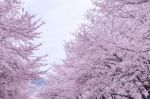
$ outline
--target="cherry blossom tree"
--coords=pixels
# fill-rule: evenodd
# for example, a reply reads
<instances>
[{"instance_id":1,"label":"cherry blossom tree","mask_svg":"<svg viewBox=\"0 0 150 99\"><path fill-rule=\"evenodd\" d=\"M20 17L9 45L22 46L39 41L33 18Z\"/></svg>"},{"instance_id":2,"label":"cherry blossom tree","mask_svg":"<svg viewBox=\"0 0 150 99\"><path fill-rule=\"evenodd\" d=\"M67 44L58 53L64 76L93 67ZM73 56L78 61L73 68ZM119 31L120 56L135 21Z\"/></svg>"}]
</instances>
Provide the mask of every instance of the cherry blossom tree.
<instances>
[{"instance_id":1,"label":"cherry blossom tree","mask_svg":"<svg viewBox=\"0 0 150 99\"><path fill-rule=\"evenodd\" d=\"M36 48L42 44L36 45L32 41L36 38L38 38L39 33L35 31L44 23L39 21L41 20L33 21L33 20L35 16L31 15L27 12L23 11L21 5L21 1L19 0L0 0L0 99L29 99L30 94L29 89L29 84L30 86L32 80L34 80L38 79L43 72L41 70L40 72L40 67L44 65L42 61L43 56L41 57L34 56L33 52L38 49Z\"/></svg>"},{"instance_id":2,"label":"cherry blossom tree","mask_svg":"<svg viewBox=\"0 0 150 99\"><path fill-rule=\"evenodd\" d=\"M82 24L79 29L75 33L75 39L66 44L66 58L61 66L54 65L55 72L53 77L57 83L54 84L50 83L52 78L50 75L49 80L46 87L42 91L40 95L45 99L63 99L125 99L149 99L150 97L150 59L149 61L150 55L150 41L149 43L150 37L150 1L148 0L92 0L92 2L95 6L94 8L89 10L87 16L86 16L89 22ZM50 96L56 94L55 98ZM59 97L63 95L66 97L61 98ZM67 95L67 91L72 92Z\"/></svg>"}]
</instances>

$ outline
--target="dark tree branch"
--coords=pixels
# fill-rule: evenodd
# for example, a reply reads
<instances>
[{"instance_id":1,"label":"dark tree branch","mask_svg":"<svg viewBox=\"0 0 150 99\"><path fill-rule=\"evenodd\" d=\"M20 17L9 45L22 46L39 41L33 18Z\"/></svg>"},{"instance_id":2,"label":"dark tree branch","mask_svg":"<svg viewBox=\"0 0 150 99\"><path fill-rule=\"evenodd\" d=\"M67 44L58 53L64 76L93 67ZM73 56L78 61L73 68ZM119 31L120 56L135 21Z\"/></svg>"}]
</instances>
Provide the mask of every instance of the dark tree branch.
<instances>
[{"instance_id":1,"label":"dark tree branch","mask_svg":"<svg viewBox=\"0 0 150 99\"><path fill-rule=\"evenodd\" d=\"M117 95L115 96L125 97L129 99L135 99L129 95L125 95L113 93L110 95Z\"/></svg>"}]
</instances>

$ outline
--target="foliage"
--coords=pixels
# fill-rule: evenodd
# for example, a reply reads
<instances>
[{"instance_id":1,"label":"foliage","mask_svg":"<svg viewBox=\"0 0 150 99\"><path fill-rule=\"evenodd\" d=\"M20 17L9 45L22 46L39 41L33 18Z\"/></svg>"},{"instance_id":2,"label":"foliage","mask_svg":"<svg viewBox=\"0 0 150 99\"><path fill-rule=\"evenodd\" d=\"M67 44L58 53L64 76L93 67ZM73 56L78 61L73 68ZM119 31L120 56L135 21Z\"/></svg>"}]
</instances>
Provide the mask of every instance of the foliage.
<instances>
[{"instance_id":1,"label":"foliage","mask_svg":"<svg viewBox=\"0 0 150 99\"><path fill-rule=\"evenodd\" d=\"M29 13L22 10L21 3L19 0L0 0L0 99L29 99L30 94L29 91L29 86L32 80L38 79L42 73L39 69L40 67L44 65L41 61L42 57L33 56L33 51L38 49L36 48L41 44L37 45L34 45L33 40L38 37L39 33L35 31L44 23L39 21L41 20L33 21L34 17L34 16L29 14Z\"/></svg>"},{"instance_id":2,"label":"foliage","mask_svg":"<svg viewBox=\"0 0 150 99\"><path fill-rule=\"evenodd\" d=\"M63 62L62 66L54 65L55 71L54 76L49 76L49 80L46 87L42 91L40 95L45 99L93 99L149 99L150 95L150 59L150 29L150 0L93 0L92 2L96 7L88 11L87 18L89 22L81 25L81 26L75 33L75 37L76 39L66 44L66 52L67 58ZM54 81L55 83L51 82Z\"/></svg>"}]
</instances>

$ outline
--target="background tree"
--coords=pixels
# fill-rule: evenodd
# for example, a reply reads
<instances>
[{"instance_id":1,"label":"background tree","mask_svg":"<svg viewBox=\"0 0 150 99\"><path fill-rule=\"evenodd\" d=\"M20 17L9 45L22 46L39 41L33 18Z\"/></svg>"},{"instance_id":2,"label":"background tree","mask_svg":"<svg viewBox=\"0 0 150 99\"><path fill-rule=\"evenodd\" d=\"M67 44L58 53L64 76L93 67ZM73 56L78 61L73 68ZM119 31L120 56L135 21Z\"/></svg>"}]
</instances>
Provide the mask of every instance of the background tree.
<instances>
[{"instance_id":1,"label":"background tree","mask_svg":"<svg viewBox=\"0 0 150 99\"><path fill-rule=\"evenodd\" d=\"M42 57L38 57L33 55L34 50L37 50L37 47L41 45L34 45L33 40L38 37L39 33L35 31L43 24L43 22L39 22L40 20L34 21L33 22L34 16L29 14L28 12L23 11L21 5L21 1L19 0L0 0L0 99L29 99L30 94L29 91L29 84L30 86L32 80L38 79L42 73L39 68L44 65L41 61Z\"/></svg>"},{"instance_id":2,"label":"background tree","mask_svg":"<svg viewBox=\"0 0 150 99\"><path fill-rule=\"evenodd\" d=\"M81 25L81 26L75 33L75 39L72 41L66 44L66 52L67 58L63 62L61 66L56 67L56 71L55 76L57 81L62 78L62 71L65 76L63 80L58 83L57 85L52 88L49 84L51 80L49 80L45 89L41 93L44 97L46 99L52 90L50 89L64 90L64 96L69 96L61 99L78 99L86 97L85 99L89 98L90 99L149 99L150 93L150 68L149 70L150 62L150 57L149 53L150 49L150 13L150 0L92 0L92 2L95 6L94 8L88 11L87 18L89 22ZM71 91L70 95L66 94L68 87L65 87L65 91L63 86L68 86L66 85L70 85L74 86ZM51 98L52 99L60 99L59 97ZM58 96L62 94L55 92L59 95ZM51 79L51 76L48 78Z\"/></svg>"}]
</instances>

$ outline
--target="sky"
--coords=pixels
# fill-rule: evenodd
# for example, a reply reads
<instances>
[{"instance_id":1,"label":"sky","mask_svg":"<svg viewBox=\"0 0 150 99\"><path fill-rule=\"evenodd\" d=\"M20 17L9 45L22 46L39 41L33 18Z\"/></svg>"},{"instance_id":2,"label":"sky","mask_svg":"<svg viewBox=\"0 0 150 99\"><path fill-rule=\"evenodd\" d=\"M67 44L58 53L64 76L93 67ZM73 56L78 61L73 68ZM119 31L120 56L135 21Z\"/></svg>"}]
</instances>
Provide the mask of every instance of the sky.
<instances>
[{"instance_id":1,"label":"sky","mask_svg":"<svg viewBox=\"0 0 150 99\"><path fill-rule=\"evenodd\" d=\"M43 18L41 19L47 23L41 27L38 31L42 32L40 36L41 38L36 41L39 42L43 43L43 44L40 48L40 50L36 52L37 55L41 55L48 54L47 62L50 63L57 63L62 61L60 60L65 58L65 54L64 47L65 42L70 40L74 37L70 34L72 33L76 30L79 25L85 20L85 15L87 10L91 7L91 3L90 0L23 0L23 4L26 10L30 12L31 14L35 14L37 17L38 18Z\"/></svg>"}]
</instances>

